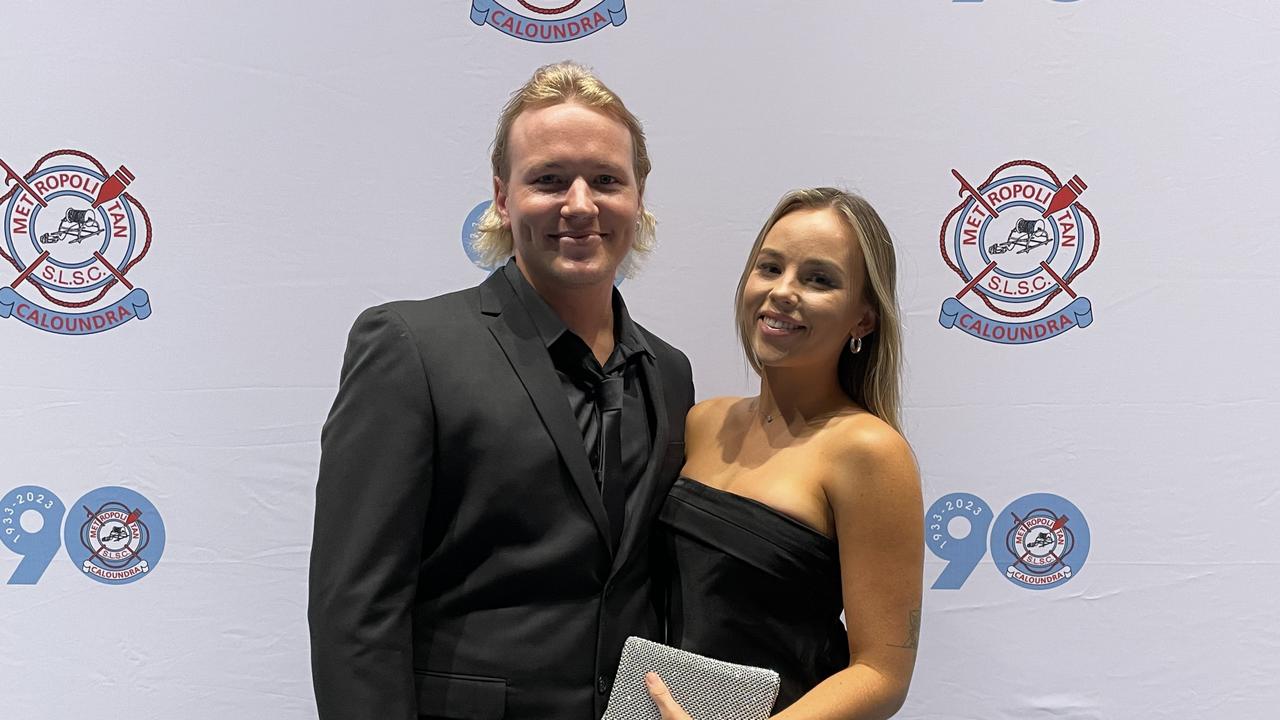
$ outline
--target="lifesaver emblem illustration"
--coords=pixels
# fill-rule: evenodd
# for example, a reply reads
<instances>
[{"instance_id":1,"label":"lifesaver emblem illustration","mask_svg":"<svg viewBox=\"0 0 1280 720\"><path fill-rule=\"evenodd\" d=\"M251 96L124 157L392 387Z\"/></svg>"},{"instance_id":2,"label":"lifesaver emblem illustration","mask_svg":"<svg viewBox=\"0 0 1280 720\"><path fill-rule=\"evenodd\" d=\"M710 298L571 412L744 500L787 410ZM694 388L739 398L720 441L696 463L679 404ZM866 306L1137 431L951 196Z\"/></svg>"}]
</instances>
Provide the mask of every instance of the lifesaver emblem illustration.
<instances>
[{"instance_id":1,"label":"lifesaver emblem illustration","mask_svg":"<svg viewBox=\"0 0 1280 720\"><path fill-rule=\"evenodd\" d=\"M92 491L71 508L71 513L79 513L80 523L66 522L64 543L71 558L87 576L107 584L122 584L136 581L153 569L163 551L165 542L164 524L156 508L141 494L123 487L106 487Z\"/></svg>"},{"instance_id":2,"label":"lifesaver emblem illustration","mask_svg":"<svg viewBox=\"0 0 1280 720\"><path fill-rule=\"evenodd\" d=\"M152 313L148 295L129 276L150 250L152 231L150 219L142 205L127 190L135 176L124 164L110 171L90 154L64 149L44 155L24 174L0 158L0 170L6 186L0 200L3 224L0 258L11 267L13 276L0 279L0 319L12 318L34 328L61 335L86 335L114 329L135 318L144 320Z\"/></svg>"},{"instance_id":3,"label":"lifesaver emblem illustration","mask_svg":"<svg viewBox=\"0 0 1280 720\"><path fill-rule=\"evenodd\" d=\"M957 293L943 302L939 319L943 328L956 328L976 338L1001 344L1025 344L1051 339L1077 327L1086 327L1093 322L1092 303L1080 293L1079 277L1093 264L1098 252L1100 232L1094 216L1079 200L1089 186L1076 174L1064 181L1048 166L1028 159L1004 163L982 181L974 184L954 168L951 172L959 183L961 200L947 215L938 239L944 262L960 278Z\"/></svg>"},{"instance_id":4,"label":"lifesaver emblem illustration","mask_svg":"<svg viewBox=\"0 0 1280 720\"><path fill-rule=\"evenodd\" d=\"M1064 498L1050 493L1036 493L1019 499L1006 508L995 520L992 531L992 558L997 568L1013 584L1030 589L1047 589L1061 585L1077 575L1089 552L1090 536L1088 524L1078 507Z\"/></svg>"}]
</instances>

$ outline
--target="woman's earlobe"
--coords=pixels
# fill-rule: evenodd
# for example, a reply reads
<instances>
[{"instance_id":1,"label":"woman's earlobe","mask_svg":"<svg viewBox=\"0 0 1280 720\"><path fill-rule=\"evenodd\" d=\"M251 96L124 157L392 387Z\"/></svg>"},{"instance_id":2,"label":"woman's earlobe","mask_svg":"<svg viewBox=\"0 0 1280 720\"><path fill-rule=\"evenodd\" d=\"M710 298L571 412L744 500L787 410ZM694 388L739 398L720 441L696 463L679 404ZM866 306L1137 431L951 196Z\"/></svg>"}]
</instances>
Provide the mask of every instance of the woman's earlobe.
<instances>
[{"instance_id":1,"label":"woman's earlobe","mask_svg":"<svg viewBox=\"0 0 1280 720\"><path fill-rule=\"evenodd\" d=\"M849 332L850 337L864 337L876 331L878 327L877 319L878 319L874 310L867 310L866 312Z\"/></svg>"}]
</instances>

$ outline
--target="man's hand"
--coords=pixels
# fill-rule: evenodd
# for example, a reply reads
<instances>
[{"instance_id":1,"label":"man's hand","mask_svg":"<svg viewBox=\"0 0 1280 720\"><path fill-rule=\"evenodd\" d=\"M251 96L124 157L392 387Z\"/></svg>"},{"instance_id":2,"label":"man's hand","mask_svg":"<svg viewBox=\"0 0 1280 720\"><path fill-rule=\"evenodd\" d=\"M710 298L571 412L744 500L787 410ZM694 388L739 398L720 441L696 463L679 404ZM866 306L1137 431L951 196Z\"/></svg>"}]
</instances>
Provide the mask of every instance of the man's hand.
<instances>
[{"instance_id":1,"label":"man's hand","mask_svg":"<svg viewBox=\"0 0 1280 720\"><path fill-rule=\"evenodd\" d=\"M667 687L660 677L655 672L650 672L645 675L645 682L648 692L660 711L662 720L693 720L674 700Z\"/></svg>"}]
</instances>

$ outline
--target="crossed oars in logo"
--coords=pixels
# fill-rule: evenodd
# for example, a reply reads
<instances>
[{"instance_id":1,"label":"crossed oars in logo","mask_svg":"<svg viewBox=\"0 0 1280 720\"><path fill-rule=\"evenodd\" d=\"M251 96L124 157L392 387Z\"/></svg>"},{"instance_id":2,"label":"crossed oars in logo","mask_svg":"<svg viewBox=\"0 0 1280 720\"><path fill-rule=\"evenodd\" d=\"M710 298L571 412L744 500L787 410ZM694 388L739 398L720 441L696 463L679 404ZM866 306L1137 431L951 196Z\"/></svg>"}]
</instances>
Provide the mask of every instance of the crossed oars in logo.
<instances>
[{"instance_id":1,"label":"crossed oars in logo","mask_svg":"<svg viewBox=\"0 0 1280 720\"><path fill-rule=\"evenodd\" d=\"M1056 191L1042 214L1042 218L1047 218L1073 204L1088 186L1077 175L1073 175L1071 179ZM961 189L958 194L962 196L967 192L980 204L984 207L993 218L999 217L999 212L983 197L979 191L956 170L952 168L951 172L961 185ZM954 297L959 300L979 283L998 264L993 259L963 287ZM1069 286L1043 259L1039 264L1071 298L1075 299L1077 295Z\"/></svg>"},{"instance_id":2,"label":"crossed oars in logo","mask_svg":"<svg viewBox=\"0 0 1280 720\"><path fill-rule=\"evenodd\" d=\"M122 164L100 187L91 209L95 210L102 205L113 201L119 197L134 179L133 174ZM47 201L29 185L26 180L1 158L0 167L6 175L5 184L16 182L20 188L33 198L43 207L48 207ZM16 290L50 254L48 250L44 250L36 259L12 281L9 287ZM92 255L113 274L117 280L130 290L135 288L116 267L102 256L100 251L95 250Z\"/></svg>"}]
</instances>

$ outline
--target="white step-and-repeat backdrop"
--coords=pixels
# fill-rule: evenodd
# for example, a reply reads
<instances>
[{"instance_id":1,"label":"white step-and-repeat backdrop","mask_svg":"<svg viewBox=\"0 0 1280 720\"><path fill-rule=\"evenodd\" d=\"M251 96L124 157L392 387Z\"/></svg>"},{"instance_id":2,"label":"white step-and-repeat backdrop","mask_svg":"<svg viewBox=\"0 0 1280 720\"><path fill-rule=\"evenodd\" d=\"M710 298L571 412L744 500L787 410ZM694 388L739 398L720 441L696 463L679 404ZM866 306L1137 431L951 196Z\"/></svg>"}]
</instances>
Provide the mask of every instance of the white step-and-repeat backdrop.
<instances>
[{"instance_id":1,"label":"white step-and-repeat backdrop","mask_svg":"<svg viewBox=\"0 0 1280 720\"><path fill-rule=\"evenodd\" d=\"M462 245L469 217L491 192L486 153L499 106L537 65L570 57L593 66L645 121L655 166L646 199L660 219L659 248L642 275L621 285L635 317L691 356L699 398L754 391L732 331L730 298L753 235L779 195L792 187L838 183L866 195L884 216L897 241L907 344L906 423L924 475L928 554L921 655L904 718L1263 718L1280 702L1280 570L1276 558L1280 348L1274 317L1280 229L1280 6L1270 0L1127 2L1119 0L834 0L795 2L403 0L383 2L8 2L0 10L0 172L5 176L0 271L0 717L64 719L120 713L136 718L314 718L304 603L319 430L334 394L347 327L361 308L394 298L434 296L484 279Z\"/></svg>"}]
</instances>

